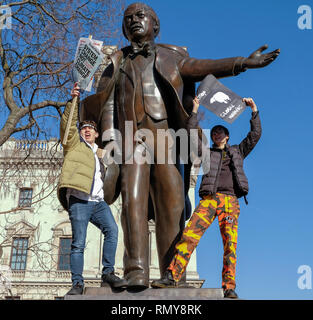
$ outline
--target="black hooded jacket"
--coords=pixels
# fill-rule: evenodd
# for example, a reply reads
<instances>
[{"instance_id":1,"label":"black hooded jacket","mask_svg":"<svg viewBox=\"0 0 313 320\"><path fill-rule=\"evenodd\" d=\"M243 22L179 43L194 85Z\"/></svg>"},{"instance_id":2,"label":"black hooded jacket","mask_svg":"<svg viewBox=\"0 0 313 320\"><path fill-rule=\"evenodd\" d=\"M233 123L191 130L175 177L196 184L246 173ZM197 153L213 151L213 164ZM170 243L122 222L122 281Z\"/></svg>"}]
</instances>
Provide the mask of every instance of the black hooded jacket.
<instances>
[{"instance_id":1,"label":"black hooded jacket","mask_svg":"<svg viewBox=\"0 0 313 320\"><path fill-rule=\"evenodd\" d=\"M239 198L248 194L249 189L248 180L244 172L243 165L243 161L253 149L259 140L261 136L262 129L259 115L259 111L255 112L252 112L252 116L250 122L250 131L245 139L238 145L226 145L225 150L231 158L231 164L230 164L234 179L234 187L235 195ZM200 197L204 197L206 195L216 194L219 181L218 181L220 174L222 163L222 150L217 148L212 147L210 150L210 169L208 173L203 175L199 193ZM197 128L198 123L196 114L193 112L187 121L187 128L192 129Z\"/></svg>"}]
</instances>

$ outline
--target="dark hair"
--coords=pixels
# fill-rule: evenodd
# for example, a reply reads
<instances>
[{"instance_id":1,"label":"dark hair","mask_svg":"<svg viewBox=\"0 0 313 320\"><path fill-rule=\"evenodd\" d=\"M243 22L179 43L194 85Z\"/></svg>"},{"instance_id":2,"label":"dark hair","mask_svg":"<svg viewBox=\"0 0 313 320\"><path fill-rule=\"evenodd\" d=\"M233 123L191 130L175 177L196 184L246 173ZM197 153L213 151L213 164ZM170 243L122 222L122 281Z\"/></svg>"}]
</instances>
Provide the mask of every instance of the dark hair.
<instances>
[{"instance_id":1,"label":"dark hair","mask_svg":"<svg viewBox=\"0 0 313 320\"><path fill-rule=\"evenodd\" d=\"M98 132L97 125L94 121L90 120L85 120L79 123L79 129L80 131L83 127L87 126L91 127L97 132Z\"/></svg>"},{"instance_id":2,"label":"dark hair","mask_svg":"<svg viewBox=\"0 0 313 320\"><path fill-rule=\"evenodd\" d=\"M221 125L218 125L214 126L211 130L210 135L212 140L212 135L214 131L216 131L218 129L222 129L224 131L225 135L227 135L229 138L229 130L225 127Z\"/></svg>"},{"instance_id":3,"label":"dark hair","mask_svg":"<svg viewBox=\"0 0 313 320\"><path fill-rule=\"evenodd\" d=\"M140 5L146 12L150 14L150 15L153 19L155 24L154 27L154 34L155 38L158 34L160 29L160 22L158 17L154 10L151 7L144 3L138 2L130 4L126 9L125 8L123 19L122 27L123 35L124 35L126 39L128 39L126 34L125 25L125 14L129 7L136 5Z\"/></svg>"}]
</instances>

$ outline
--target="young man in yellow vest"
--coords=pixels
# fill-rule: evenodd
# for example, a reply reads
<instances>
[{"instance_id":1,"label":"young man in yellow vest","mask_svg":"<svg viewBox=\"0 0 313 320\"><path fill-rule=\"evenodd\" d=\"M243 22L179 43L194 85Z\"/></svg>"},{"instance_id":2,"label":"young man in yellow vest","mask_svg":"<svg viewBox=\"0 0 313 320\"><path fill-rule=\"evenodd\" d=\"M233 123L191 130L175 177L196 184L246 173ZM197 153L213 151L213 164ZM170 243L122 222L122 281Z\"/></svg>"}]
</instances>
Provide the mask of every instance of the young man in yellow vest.
<instances>
[{"instance_id":1,"label":"young man in yellow vest","mask_svg":"<svg viewBox=\"0 0 313 320\"><path fill-rule=\"evenodd\" d=\"M102 282L101 286L109 285L115 288L126 287L127 282L114 274L114 267L118 236L118 228L109 206L104 200L104 190L105 186L103 182L105 172L105 168L101 158L98 155L100 150L95 142L99 134L96 123L88 120L84 121L79 124L79 130L77 129L78 113L78 107L76 103L67 141L63 146L64 150L64 160L60 180L58 186L58 197L64 208L68 211L72 229L72 239L70 259L70 264L73 285L71 289L67 294L72 295L82 294L84 286L83 272L85 243L88 223L90 222L100 229L104 235L102 258ZM72 103L68 103L62 116L60 129L62 142ZM79 96L79 88L76 83L71 93L72 97Z\"/></svg>"}]
</instances>

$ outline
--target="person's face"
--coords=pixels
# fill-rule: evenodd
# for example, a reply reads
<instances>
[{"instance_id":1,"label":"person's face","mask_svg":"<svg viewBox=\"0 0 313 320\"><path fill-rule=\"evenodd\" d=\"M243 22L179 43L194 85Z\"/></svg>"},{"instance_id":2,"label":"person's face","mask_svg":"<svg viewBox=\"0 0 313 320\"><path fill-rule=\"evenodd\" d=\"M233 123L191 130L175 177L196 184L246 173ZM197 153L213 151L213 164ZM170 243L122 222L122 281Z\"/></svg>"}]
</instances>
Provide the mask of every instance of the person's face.
<instances>
[{"instance_id":1,"label":"person's face","mask_svg":"<svg viewBox=\"0 0 313 320\"><path fill-rule=\"evenodd\" d=\"M212 140L215 145L220 146L226 144L229 138L229 136L225 134L224 130L221 128L216 128L212 133Z\"/></svg>"},{"instance_id":2,"label":"person's face","mask_svg":"<svg viewBox=\"0 0 313 320\"><path fill-rule=\"evenodd\" d=\"M92 145L95 143L96 137L97 139L99 135L97 131L95 131L92 127L86 126L87 127L83 127L80 131L80 134L83 139L87 142Z\"/></svg>"},{"instance_id":3,"label":"person's face","mask_svg":"<svg viewBox=\"0 0 313 320\"><path fill-rule=\"evenodd\" d=\"M128 7L124 15L124 28L127 38L131 41L150 41L154 39L154 27L155 23L153 18L151 16L142 6L138 5L132 5Z\"/></svg>"}]
</instances>

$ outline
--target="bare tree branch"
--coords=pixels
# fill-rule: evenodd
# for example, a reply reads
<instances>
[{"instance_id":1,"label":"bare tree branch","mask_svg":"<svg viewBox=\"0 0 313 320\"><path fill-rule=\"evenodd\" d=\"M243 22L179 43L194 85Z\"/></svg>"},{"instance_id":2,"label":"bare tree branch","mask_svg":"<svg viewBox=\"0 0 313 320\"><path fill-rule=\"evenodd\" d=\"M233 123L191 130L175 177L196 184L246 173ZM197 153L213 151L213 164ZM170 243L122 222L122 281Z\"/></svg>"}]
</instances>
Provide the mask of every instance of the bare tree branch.
<instances>
[{"instance_id":1,"label":"bare tree branch","mask_svg":"<svg viewBox=\"0 0 313 320\"><path fill-rule=\"evenodd\" d=\"M25 0L23 1L10 3L5 5L11 7L16 6L20 6L25 4L30 3L30 0Z\"/></svg>"},{"instance_id":2,"label":"bare tree branch","mask_svg":"<svg viewBox=\"0 0 313 320\"><path fill-rule=\"evenodd\" d=\"M61 0L27 0L12 2L8 4L12 12L12 30L0 30L0 81L3 89L0 93L0 97L4 102L0 107L0 146L12 135L17 137L23 133L38 136L44 132L49 132L53 135L59 134L54 129L62 112L61 108L66 104L62 101L68 101L71 84L71 69L78 39L82 36L86 37L91 33L95 39L103 40L107 45L112 41L119 44L122 37L120 27L125 0L69 0L65 2ZM53 117L49 116L50 121L44 121L44 117L38 117L45 114L45 108L52 108Z\"/></svg>"}]
</instances>

